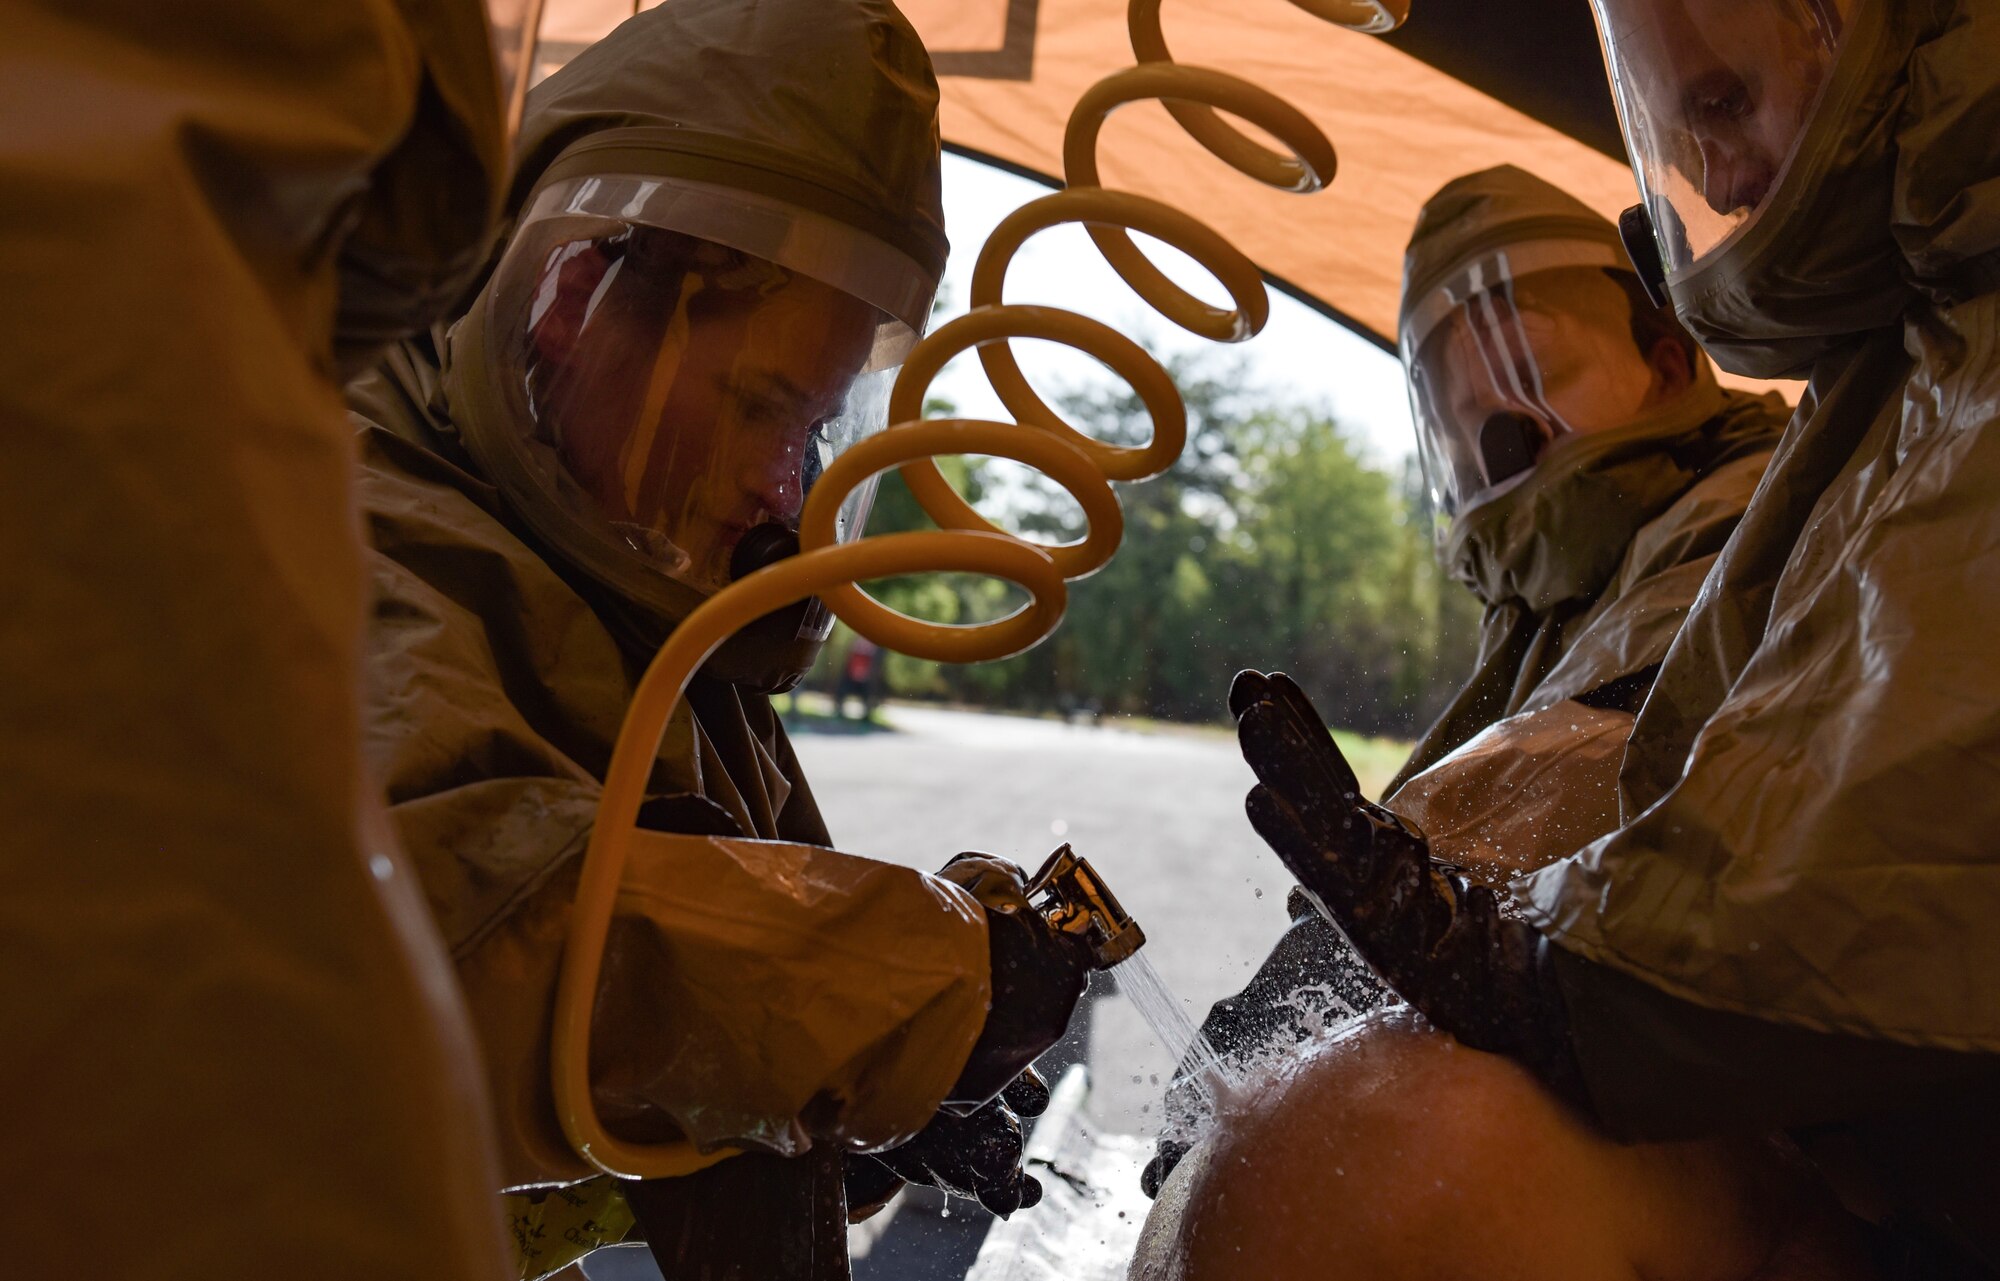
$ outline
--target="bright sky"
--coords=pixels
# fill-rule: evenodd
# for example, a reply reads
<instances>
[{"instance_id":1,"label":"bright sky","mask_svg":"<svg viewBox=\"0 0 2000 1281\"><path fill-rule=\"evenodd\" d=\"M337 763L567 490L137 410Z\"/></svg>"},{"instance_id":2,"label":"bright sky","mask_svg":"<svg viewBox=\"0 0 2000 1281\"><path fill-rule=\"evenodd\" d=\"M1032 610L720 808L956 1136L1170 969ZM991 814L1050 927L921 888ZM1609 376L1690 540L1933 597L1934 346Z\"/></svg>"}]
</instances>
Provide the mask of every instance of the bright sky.
<instances>
[{"instance_id":1,"label":"bright sky","mask_svg":"<svg viewBox=\"0 0 2000 1281\"><path fill-rule=\"evenodd\" d=\"M1274 400L1312 405L1351 428L1378 465L1388 466L1412 452L1413 434L1400 364L1393 356L1274 288L1270 321L1258 336L1229 347L1196 337L1161 319L1115 275L1079 225L1064 225L1032 238L1010 266L1006 300L1057 306L1099 319L1161 351L1203 352L1242 362L1251 385L1267 390ZM944 158L944 201L952 252L946 275L947 306L939 313L939 323L965 311L972 263L991 229L1007 214L1050 188L949 153ZM1016 343L1024 369L1044 390L1112 376L1095 362L1045 342ZM970 355L952 361L932 388L952 400L965 417L1007 417ZM1188 290L1221 306L1228 300L1218 284L1174 249L1142 239L1158 266Z\"/></svg>"}]
</instances>

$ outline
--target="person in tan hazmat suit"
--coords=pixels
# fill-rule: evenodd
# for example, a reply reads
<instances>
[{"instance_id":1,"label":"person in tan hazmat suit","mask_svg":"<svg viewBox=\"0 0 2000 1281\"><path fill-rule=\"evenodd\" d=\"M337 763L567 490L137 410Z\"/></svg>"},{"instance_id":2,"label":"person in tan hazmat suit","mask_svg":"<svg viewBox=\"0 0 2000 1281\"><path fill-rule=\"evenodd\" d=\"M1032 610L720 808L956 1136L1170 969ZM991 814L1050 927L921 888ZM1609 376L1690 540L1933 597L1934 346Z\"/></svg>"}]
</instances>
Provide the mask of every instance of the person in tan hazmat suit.
<instances>
[{"instance_id":1,"label":"person in tan hazmat suit","mask_svg":"<svg viewBox=\"0 0 2000 1281\"><path fill-rule=\"evenodd\" d=\"M558 1130L547 1065L552 999L567 915L606 764L637 676L674 625L711 592L791 548L803 494L836 451L885 425L888 390L904 353L923 329L944 263L936 82L916 33L886 0L678 0L632 18L531 93L518 151L511 225L488 281L464 315L352 385L377 593L370 743L473 1010L498 1111L505 1188L541 1189L594 1175ZM632 1206L656 1250L687 1251L690 1231L736 1238L715 1248L782 1252L786 1218L741 1181L805 1182L823 1200L846 1162L851 1201L877 1204L905 1177L933 1183L1004 1214L1038 1199L1040 1187L1019 1168L1021 1128L1009 1106L1040 1102L1028 1063L1060 1035L1087 977L1088 951L1027 906L1020 871L991 858L956 860L941 878L836 853L767 694L794 685L814 660L831 622L814 601L761 619L711 657L664 735L642 827L792 842L782 847L715 846L674 866L628 866L593 1023L592 1094L614 1134L752 1150L701 1175L633 1189ZM741 1261L742 1275L778 1275L793 1263ZM843 537L865 520L866 495L843 514Z\"/></svg>"},{"instance_id":2,"label":"person in tan hazmat suit","mask_svg":"<svg viewBox=\"0 0 2000 1281\"><path fill-rule=\"evenodd\" d=\"M1254 824L1387 981L1449 1039L1468 1078L1532 1080L1563 1120L1624 1141L1784 1134L1872 1239L1874 1276L1991 1277L2000 1262L2000 943L1991 769L2000 758L2000 707L1988 624L2000 591L2000 228L1992 194L2000 178L2000 11L1983 2L1597 0L1596 11L1645 205L1627 216L1636 258L1718 362L1748 375L1808 377L1808 390L1740 526L1711 571L1635 725L1621 776L1625 826L1509 887L1510 907L1432 861L1419 829L1363 801L1310 706L1286 678L1244 673L1231 693L1246 754L1261 778L1248 803ZM1477 1186L1490 1177L1515 1221L1602 1224L1603 1204L1565 1204L1554 1187L1507 1180L1509 1154L1545 1153L1557 1130L1547 1114L1523 1108L1488 1119L1485 1147L1446 1138L1420 1196L1367 1229L1379 1243L1429 1213L1433 1241L1458 1243L1451 1267L1481 1270L1480 1218L1501 1208ZM1255 1202L1255 1190L1189 1172L1188 1213L1160 1229L1184 1264L1230 1232L1224 1200ZM1414 1176L1392 1150L1334 1143L1267 1174L1311 1187L1367 1153ZM1445 1101L1396 1084L1381 1093L1417 1132ZM1583 1180L1644 1147L1601 1149ZM1310 1092L1338 1095L1343 1074L1331 1064ZM1535 1272L1532 1239L1507 1264ZM1748 1203L1728 1196L1710 1226Z\"/></svg>"},{"instance_id":3,"label":"person in tan hazmat suit","mask_svg":"<svg viewBox=\"0 0 2000 1281\"><path fill-rule=\"evenodd\" d=\"M1437 854L1493 884L1566 854L1617 826L1617 776L1632 719L1715 557L1747 505L1789 411L1778 396L1726 391L1673 315L1652 302L1625 254L1617 227L1572 197L1514 166L1455 178L1425 204L1407 250L1399 336L1443 565L1486 605L1476 669L1388 786L1389 806L1430 833ZM1359 1010L1383 1000L1383 989L1303 894L1292 895L1291 925L1249 986L1214 1006L1203 1029L1218 1050L1241 1058L1282 1052L1324 1022L1328 1003L1307 998L1324 992ZM1186 1146L1170 1135L1144 1181L1152 1191ZM1178 1115L1194 1102L1181 1090L1169 1110Z\"/></svg>"},{"instance_id":4,"label":"person in tan hazmat suit","mask_svg":"<svg viewBox=\"0 0 2000 1281\"><path fill-rule=\"evenodd\" d=\"M0 472L0 640L6 893L0 896L0 1080L10 1101L0 1160L18 1184L0 1212L0 1271L10 1276L383 1278L494 1281L506 1264L483 1088L450 964L364 768L360 719L366 603L351 431L339 413L338 376L433 320L479 269L505 188L507 145L492 39L478 2L122 5L30 2L8 6L0 76L0 271L14 319L0 353L7 446Z\"/></svg>"}]
</instances>

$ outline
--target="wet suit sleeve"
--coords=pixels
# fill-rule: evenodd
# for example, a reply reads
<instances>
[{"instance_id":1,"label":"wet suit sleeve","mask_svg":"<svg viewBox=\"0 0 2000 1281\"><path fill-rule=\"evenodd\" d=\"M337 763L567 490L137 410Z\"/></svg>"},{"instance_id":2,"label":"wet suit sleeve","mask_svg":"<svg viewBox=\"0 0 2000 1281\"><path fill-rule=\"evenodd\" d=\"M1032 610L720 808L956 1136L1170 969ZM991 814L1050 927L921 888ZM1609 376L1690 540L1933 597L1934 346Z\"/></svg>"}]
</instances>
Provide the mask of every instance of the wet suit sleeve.
<instances>
[{"instance_id":1,"label":"wet suit sleeve","mask_svg":"<svg viewBox=\"0 0 2000 1281\"><path fill-rule=\"evenodd\" d=\"M969 894L921 873L819 848L826 836L768 707L715 687L697 687L667 730L641 827L711 840L660 848L628 865L605 967L593 1035L593 1083L607 1126L638 1142L684 1133L706 1146L746 1144L792 1153L821 1138L869 1148L897 1142L923 1127L958 1075L987 1017L989 931ZM629 699L628 664L600 615L486 506L484 484L398 433L366 432L363 488L375 554L376 613L371 636L371 744L401 832L447 940L480 1037L509 1187L588 1175L558 1129L546 1071L552 1002L581 857L596 817L597 781Z\"/></svg>"}]
</instances>

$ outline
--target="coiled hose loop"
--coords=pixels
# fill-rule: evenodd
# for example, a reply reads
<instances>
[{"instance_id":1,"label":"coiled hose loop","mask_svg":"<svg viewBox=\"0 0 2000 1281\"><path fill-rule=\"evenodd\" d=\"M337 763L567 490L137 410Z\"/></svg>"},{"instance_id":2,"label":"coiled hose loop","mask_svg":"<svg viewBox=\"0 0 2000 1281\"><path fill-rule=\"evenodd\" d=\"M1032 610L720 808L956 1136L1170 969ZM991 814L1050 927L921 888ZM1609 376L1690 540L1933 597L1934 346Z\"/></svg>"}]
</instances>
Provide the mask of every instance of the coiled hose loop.
<instances>
[{"instance_id":1,"label":"coiled hose loop","mask_svg":"<svg viewBox=\"0 0 2000 1281\"><path fill-rule=\"evenodd\" d=\"M702 1154L689 1143L631 1144L604 1129L589 1091L589 1025L616 897L653 758L688 682L725 638L761 616L816 594L857 633L881 646L937 662L968 663L1009 657L1035 645L1060 623L1070 581L1092 574L1109 560L1122 536L1123 518L1111 483L1141 481L1168 469L1186 445L1186 410L1167 370L1134 341L1097 321L1060 309L1002 301L1007 265L1031 236L1062 223L1081 223L1115 271L1156 311L1192 333L1220 342L1244 341L1269 318L1269 295L1254 264L1209 227L1160 201L1099 186L1096 148L1105 119L1126 104L1158 99L1202 146L1250 178L1285 191L1313 192L1333 179L1334 147L1303 114L1268 91L1221 71L1173 63L1160 33L1159 0L1133 0L1128 18L1140 64L1105 77L1085 93L1070 117L1062 149L1067 189L1030 202L1001 222L976 262L968 313L930 334L911 351L891 393L890 428L847 449L818 479L800 514L800 553L729 584L679 624L641 678L614 748L569 923L556 1002L551 1066L558 1113L570 1143L592 1166L625 1178L662 1178L689 1174L735 1154L731 1148ZM1131 386L1150 415L1153 436L1145 445L1121 446L1094 439L1067 422L1031 388L1008 344L1017 337L1054 341L1101 360ZM1036 469L1062 486L1084 510L1088 532L1075 542L1048 547L1000 531L947 484L934 459L967 454L1005 458ZM1022 587L1030 601L1008 617L975 625L943 625L901 614L863 592L859 582L922 572L963 572L1000 578ZM938 530L836 541L836 515L848 494L890 467L899 471ZM920 421L925 391L948 360L972 348L1014 423L953 419ZM1162 240L1195 260L1223 286L1234 306L1215 308L1172 282L1132 241L1134 231ZM1388 30L1407 0L1291 0L1313 14L1364 30ZM1218 109L1250 122L1290 150L1277 153L1220 120Z\"/></svg>"}]
</instances>

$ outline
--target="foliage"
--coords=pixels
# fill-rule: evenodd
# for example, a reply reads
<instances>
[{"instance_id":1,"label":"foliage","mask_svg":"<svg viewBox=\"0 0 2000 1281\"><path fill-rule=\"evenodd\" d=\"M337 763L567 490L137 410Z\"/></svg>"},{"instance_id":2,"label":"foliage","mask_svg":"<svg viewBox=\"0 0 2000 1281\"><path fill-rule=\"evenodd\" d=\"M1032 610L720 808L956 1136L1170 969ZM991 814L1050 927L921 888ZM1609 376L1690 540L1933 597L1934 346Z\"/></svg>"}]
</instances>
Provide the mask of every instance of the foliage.
<instances>
[{"instance_id":1,"label":"foliage","mask_svg":"<svg viewBox=\"0 0 2000 1281\"><path fill-rule=\"evenodd\" d=\"M1221 721L1229 677L1246 666L1291 671L1333 723L1365 733L1409 737L1423 729L1470 670L1479 609L1467 591L1445 579L1434 563L1413 469L1390 475L1362 457L1344 427L1306 406L1281 403L1244 385L1238 369L1212 362L1179 361L1172 368L1189 412L1190 444L1165 476L1119 489L1127 520L1124 543L1109 567L1072 587L1069 611L1059 632L1027 655L983 667L945 668L894 654L885 667L889 693L1025 710L1096 710L1197 722ZM1081 536L1081 515L1065 495L1041 477L1016 482L981 460L943 459L947 478L974 503L1034 537L1055 542ZM1018 603L1018 592L1004 584L953 576L892 580L870 587L891 605L941 621L968 622L1000 617ZM1118 385L1079 390L1060 398L1066 415L1104 440L1137 444L1151 431L1143 407L1129 388ZM928 527L928 521L897 477L885 477L869 527L871 533ZM837 636L828 653L844 654L846 638ZM835 663L828 659L821 674L830 686Z\"/></svg>"}]
</instances>

